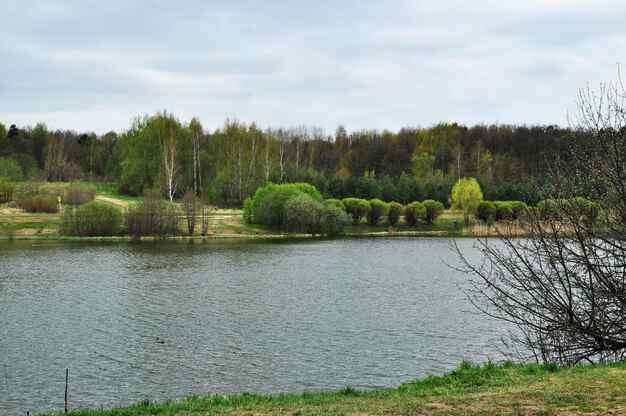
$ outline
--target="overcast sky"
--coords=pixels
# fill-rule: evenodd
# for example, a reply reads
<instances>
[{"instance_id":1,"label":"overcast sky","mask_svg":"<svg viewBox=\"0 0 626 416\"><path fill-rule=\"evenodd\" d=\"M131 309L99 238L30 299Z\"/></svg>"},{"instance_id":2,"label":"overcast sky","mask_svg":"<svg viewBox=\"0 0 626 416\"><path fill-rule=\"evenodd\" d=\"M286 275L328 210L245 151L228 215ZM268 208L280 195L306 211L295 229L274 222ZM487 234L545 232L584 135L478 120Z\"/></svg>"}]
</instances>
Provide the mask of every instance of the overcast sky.
<instances>
[{"instance_id":1,"label":"overcast sky","mask_svg":"<svg viewBox=\"0 0 626 416\"><path fill-rule=\"evenodd\" d=\"M616 63L626 66L626 0L424 1L317 1L134 1L130 0L58 1L0 0L0 123L22 126L45 122L49 127L101 133L127 129L133 117L166 109L185 122L196 115L207 129L216 129L229 117L267 127L306 125L323 127L331 133L341 123L349 130L372 128L396 130L404 126L427 126L443 121L472 125L477 123L546 124L567 125L566 112L573 109L578 88L617 78Z\"/></svg>"}]
</instances>

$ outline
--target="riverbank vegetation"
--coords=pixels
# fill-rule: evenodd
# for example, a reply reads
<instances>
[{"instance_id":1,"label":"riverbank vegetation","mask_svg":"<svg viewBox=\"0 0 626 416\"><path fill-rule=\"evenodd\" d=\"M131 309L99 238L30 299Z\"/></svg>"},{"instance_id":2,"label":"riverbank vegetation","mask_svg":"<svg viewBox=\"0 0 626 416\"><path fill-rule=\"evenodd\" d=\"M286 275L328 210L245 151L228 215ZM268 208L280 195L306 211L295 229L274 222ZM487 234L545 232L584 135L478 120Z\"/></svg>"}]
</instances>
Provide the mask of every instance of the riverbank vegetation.
<instances>
[{"instance_id":1,"label":"riverbank vegetation","mask_svg":"<svg viewBox=\"0 0 626 416\"><path fill-rule=\"evenodd\" d=\"M113 184L125 196L141 196L156 188L169 201L182 197L189 189L213 205L241 207L246 197L252 197L257 188L272 183L305 182L315 186L325 198L343 199L349 197L405 204L431 199L447 205L453 184L462 177L474 177L479 183L486 200L520 200L530 205L537 205L551 185L549 160L570 160L569 147L574 143L583 143L590 138L584 132L553 126L465 125L442 123L428 127L405 127L396 132L378 129L349 131L341 125L332 133L316 127L268 128L227 119L222 127L212 130L206 129L196 118L185 123L165 111L136 118L125 131L97 135L91 132L52 131L42 123L32 126L0 125L0 176L14 182L28 181L65 182L82 181ZM579 195L593 200L594 190L582 183Z\"/></svg>"},{"instance_id":2,"label":"riverbank vegetation","mask_svg":"<svg viewBox=\"0 0 626 416\"><path fill-rule=\"evenodd\" d=\"M464 362L458 369L442 376L430 376L424 379L403 383L397 388L362 391L348 387L335 392L326 392L264 396L247 393L229 396L215 395L201 397L195 396L180 400L155 403L146 401L127 407L109 410L73 410L68 415L79 416L132 416L155 415L253 415L295 415L348 414L360 415L381 414L414 415L451 414L475 415L496 414L537 415L568 414L621 414L626 412L626 362L622 361L603 365L558 367L553 364L529 364L523 365L508 363L477 366Z\"/></svg>"},{"instance_id":3,"label":"riverbank vegetation","mask_svg":"<svg viewBox=\"0 0 626 416\"><path fill-rule=\"evenodd\" d=\"M34 215L51 214L48 223L69 222L87 214L76 207L94 199L117 206L125 217L117 234L135 236L207 236L211 234L210 218L222 208L243 209L244 224L232 222L227 226L262 233L349 234L366 219L373 233L406 228L421 232L431 229L459 234L462 228L478 229L473 217L488 224L517 221L527 206L536 206L547 213L550 207L543 200L550 197L554 183L549 160L572 161L571 146L593 138L587 131L551 126L463 125L443 123L428 127L403 128L397 132L385 130L362 130L349 132L341 125L331 134L317 127L265 128L231 119L211 132L196 119L183 123L171 113L164 111L135 119L126 131L99 135L90 132L50 131L43 123L33 126L0 125L0 205L9 209L0 226L6 235L25 234L23 224L38 222L31 218L23 219L10 208L17 207ZM437 219L446 208L463 213L463 222L443 229ZM575 191L563 198L581 197L591 201L598 198L597 191L582 179ZM261 206L256 192L273 186L285 186ZM47 226L37 230L36 235L53 235L58 232ZM76 225L62 226L62 233L76 235ZM94 236L110 235L110 231L99 232L89 228ZM344 211L352 218L352 226L346 225ZM308 185L315 193L307 193L302 184ZM156 196L170 204L156 204ZM293 190L289 184L299 184L301 189Z\"/></svg>"},{"instance_id":4,"label":"riverbank vegetation","mask_svg":"<svg viewBox=\"0 0 626 416\"><path fill-rule=\"evenodd\" d=\"M519 225L519 220L530 211L539 214L544 222L558 214L554 207L565 202L579 208L582 215L590 221L596 221L597 214L594 203L581 197L569 199L540 201L537 207L529 207L522 201L471 201L457 191L456 198L465 198L463 202L447 210L441 202L433 200L413 201L406 205L393 201L388 203L376 198L368 200L359 198L325 199L320 191L308 183L270 184L259 188L252 197L244 199L243 210L218 208L189 190L182 198L167 202L158 189L150 191L141 197L130 197L120 194L114 185L75 182L65 183L19 182L12 184L14 188L10 201L0 205L0 238L110 237L115 236L167 238L172 237L255 236L292 234L321 235L464 235L498 235L499 231L505 230L511 235L529 235ZM463 178L458 183L471 182L480 189L476 181ZM451 204L457 203L450 197Z\"/></svg>"}]
</instances>

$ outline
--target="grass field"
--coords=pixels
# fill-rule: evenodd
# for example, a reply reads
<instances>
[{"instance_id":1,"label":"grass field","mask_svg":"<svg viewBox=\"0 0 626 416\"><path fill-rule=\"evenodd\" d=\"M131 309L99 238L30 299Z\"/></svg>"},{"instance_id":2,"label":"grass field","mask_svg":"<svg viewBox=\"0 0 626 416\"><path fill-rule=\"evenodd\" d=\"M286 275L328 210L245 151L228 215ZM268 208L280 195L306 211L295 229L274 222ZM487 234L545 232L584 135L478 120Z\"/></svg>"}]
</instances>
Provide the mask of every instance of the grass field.
<instances>
[{"instance_id":1,"label":"grass field","mask_svg":"<svg viewBox=\"0 0 626 416\"><path fill-rule=\"evenodd\" d=\"M611 415L626 414L626 361L606 365L559 367L552 365L519 365L508 363L496 365L475 366L465 361L457 370L442 376L433 376L403 384L396 388L363 391L347 388L334 392L326 392L264 396L249 394L222 396L191 397L178 401L169 401L155 404L146 401L132 406L109 410L78 410L68 413L75 416L207 415L349 415L358 416L387 414L392 415L489 415L498 414L521 415L580 415L584 414Z\"/></svg>"}]
</instances>

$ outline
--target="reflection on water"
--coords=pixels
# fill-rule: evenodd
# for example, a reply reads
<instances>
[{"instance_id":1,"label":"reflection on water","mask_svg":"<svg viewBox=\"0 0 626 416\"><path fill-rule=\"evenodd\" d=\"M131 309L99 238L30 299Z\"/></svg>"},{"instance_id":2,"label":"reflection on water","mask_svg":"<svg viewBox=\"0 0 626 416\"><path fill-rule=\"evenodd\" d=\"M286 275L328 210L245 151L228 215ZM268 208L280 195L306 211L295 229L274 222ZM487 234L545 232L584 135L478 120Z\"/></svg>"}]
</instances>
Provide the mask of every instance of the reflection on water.
<instances>
[{"instance_id":1,"label":"reflection on water","mask_svg":"<svg viewBox=\"0 0 626 416\"><path fill-rule=\"evenodd\" d=\"M63 410L64 368L70 368L69 407L112 407L146 399L160 400L195 394L244 392L271 393L334 389L347 386L366 388L395 385L428 374L450 371L464 358L479 362L499 358L492 343L499 338L503 326L476 314L456 285L465 278L443 264L456 262L447 239L423 238L381 238L266 242L64 243L0 242L0 350L0 414ZM462 240L461 244L471 248L472 240Z\"/></svg>"}]
</instances>

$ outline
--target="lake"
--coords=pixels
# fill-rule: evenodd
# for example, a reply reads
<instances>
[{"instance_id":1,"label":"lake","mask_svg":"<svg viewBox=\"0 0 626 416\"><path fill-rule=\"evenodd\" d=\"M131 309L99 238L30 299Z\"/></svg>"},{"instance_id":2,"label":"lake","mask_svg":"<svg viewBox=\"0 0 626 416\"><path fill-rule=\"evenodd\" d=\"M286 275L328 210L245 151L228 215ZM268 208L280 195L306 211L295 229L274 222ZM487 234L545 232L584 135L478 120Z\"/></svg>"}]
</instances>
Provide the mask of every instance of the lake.
<instances>
[{"instance_id":1,"label":"lake","mask_svg":"<svg viewBox=\"0 0 626 416\"><path fill-rule=\"evenodd\" d=\"M400 382L453 370L465 359L480 363L501 358L496 346L505 326L478 313L457 286L469 278L444 264L459 264L448 238L395 237L322 240L171 242L51 242L29 241L0 242L0 415L63 410L65 369L69 367L69 407L110 408L146 399L157 400L212 393L226 394L245 391L268 394L335 389L349 386L361 389L397 386ZM471 250L474 240L461 238L460 245L477 260L478 253Z\"/></svg>"}]
</instances>

